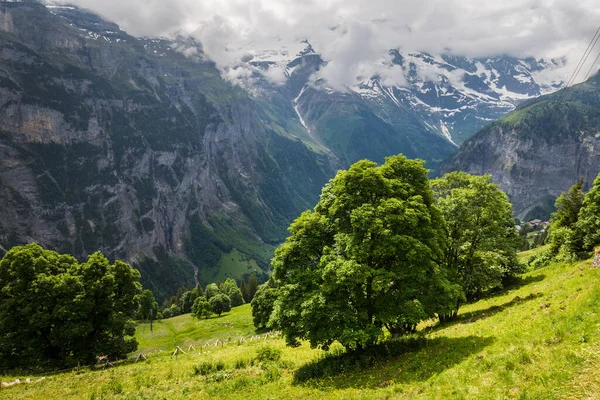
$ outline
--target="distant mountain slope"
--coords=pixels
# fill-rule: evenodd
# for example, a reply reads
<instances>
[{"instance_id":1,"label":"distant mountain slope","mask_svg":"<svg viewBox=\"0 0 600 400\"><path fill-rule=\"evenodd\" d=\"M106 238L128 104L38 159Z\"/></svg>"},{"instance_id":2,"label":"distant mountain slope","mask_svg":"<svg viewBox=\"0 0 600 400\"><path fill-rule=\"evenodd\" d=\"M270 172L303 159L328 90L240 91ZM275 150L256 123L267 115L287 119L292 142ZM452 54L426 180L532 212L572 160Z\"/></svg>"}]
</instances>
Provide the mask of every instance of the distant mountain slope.
<instances>
[{"instance_id":1,"label":"distant mountain slope","mask_svg":"<svg viewBox=\"0 0 600 400\"><path fill-rule=\"evenodd\" d=\"M563 61L548 62L531 58L521 60L506 56L472 59L444 54L436 56L423 53L402 53L397 50L390 51L390 68L399 66L407 82L400 86L386 85L380 77L369 77L343 92L328 87L326 82L318 79L318 72L327 62L306 42L306 49L295 58L276 52L256 53L248 63L255 68L266 71L275 68L285 69L287 78L282 86L257 85L264 96L272 98L275 91L277 102L292 102L299 120L312 135L318 138L346 163L365 157L381 161L386 153L382 148L429 160L432 167L450 154L481 127L513 110L519 102L557 90L561 84L543 81L543 73Z\"/></svg>"},{"instance_id":2,"label":"distant mountain slope","mask_svg":"<svg viewBox=\"0 0 600 400\"><path fill-rule=\"evenodd\" d=\"M558 103L563 91L526 102L513 112L483 128L479 133L465 143L457 153L441 164L439 172L461 170L477 174L491 174L494 180L510 196L517 214L522 217L548 217L557 196L583 176L587 189L600 171L600 75L596 75L585 82L568 89L562 102Z\"/></svg>"}]
</instances>

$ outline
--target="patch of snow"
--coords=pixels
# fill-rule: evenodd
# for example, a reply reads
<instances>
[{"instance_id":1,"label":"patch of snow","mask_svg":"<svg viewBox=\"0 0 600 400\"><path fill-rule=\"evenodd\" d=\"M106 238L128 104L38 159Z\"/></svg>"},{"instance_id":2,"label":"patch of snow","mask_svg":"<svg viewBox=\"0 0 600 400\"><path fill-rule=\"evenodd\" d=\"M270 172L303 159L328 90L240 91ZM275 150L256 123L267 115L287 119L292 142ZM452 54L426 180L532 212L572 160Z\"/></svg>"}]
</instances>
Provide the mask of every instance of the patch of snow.
<instances>
[{"instance_id":1,"label":"patch of snow","mask_svg":"<svg viewBox=\"0 0 600 400\"><path fill-rule=\"evenodd\" d=\"M449 130L447 126L442 119L441 121L440 119L440 125L441 131L445 138L452 144L457 147L459 147L452 139L452 137Z\"/></svg>"},{"instance_id":2,"label":"patch of snow","mask_svg":"<svg viewBox=\"0 0 600 400\"><path fill-rule=\"evenodd\" d=\"M528 76L524 74L520 74L522 75L516 75L513 77L519 81L519 82L524 83L531 83L533 80L531 76Z\"/></svg>"},{"instance_id":3,"label":"patch of snow","mask_svg":"<svg viewBox=\"0 0 600 400\"><path fill-rule=\"evenodd\" d=\"M308 86L304 86L298 95L293 101L294 105L294 109L298 117L300 122L302 125L307 131L310 135L311 131L309 127L308 127L299 111L298 101L305 91L307 87Z\"/></svg>"}]
</instances>

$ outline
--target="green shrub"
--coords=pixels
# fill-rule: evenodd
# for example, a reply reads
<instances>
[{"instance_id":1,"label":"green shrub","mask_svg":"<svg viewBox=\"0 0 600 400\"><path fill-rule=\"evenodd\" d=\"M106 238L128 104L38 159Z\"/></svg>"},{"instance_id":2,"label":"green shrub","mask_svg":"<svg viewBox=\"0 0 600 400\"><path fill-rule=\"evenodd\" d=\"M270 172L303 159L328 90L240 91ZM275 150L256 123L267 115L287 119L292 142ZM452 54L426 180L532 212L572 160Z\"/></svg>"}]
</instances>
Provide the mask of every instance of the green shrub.
<instances>
[{"instance_id":1,"label":"green shrub","mask_svg":"<svg viewBox=\"0 0 600 400\"><path fill-rule=\"evenodd\" d=\"M207 377L206 381L209 382L221 382L225 380L229 379L233 376L230 373L218 372Z\"/></svg>"},{"instance_id":2,"label":"green shrub","mask_svg":"<svg viewBox=\"0 0 600 400\"><path fill-rule=\"evenodd\" d=\"M262 379L264 383L268 382L272 382L277 380L280 379L281 375L281 371L278 367L271 365L264 371Z\"/></svg>"},{"instance_id":3,"label":"green shrub","mask_svg":"<svg viewBox=\"0 0 600 400\"><path fill-rule=\"evenodd\" d=\"M530 257L527 262L528 270L536 270L548 266L552 261L554 257L550 251L545 251Z\"/></svg>"},{"instance_id":4,"label":"green shrub","mask_svg":"<svg viewBox=\"0 0 600 400\"><path fill-rule=\"evenodd\" d=\"M262 363L269 362L277 362L281 360L282 350L269 346L263 346L257 349L257 356L254 358L258 361Z\"/></svg>"},{"instance_id":5,"label":"green shrub","mask_svg":"<svg viewBox=\"0 0 600 400\"><path fill-rule=\"evenodd\" d=\"M200 375L205 376L211 373L224 370L225 368L225 363L221 360L216 361L204 361L199 364L192 367L192 375Z\"/></svg>"},{"instance_id":6,"label":"green shrub","mask_svg":"<svg viewBox=\"0 0 600 400\"><path fill-rule=\"evenodd\" d=\"M246 359L237 359L234 365L235 370L236 369L242 369L246 368L249 364L249 361Z\"/></svg>"}]
</instances>

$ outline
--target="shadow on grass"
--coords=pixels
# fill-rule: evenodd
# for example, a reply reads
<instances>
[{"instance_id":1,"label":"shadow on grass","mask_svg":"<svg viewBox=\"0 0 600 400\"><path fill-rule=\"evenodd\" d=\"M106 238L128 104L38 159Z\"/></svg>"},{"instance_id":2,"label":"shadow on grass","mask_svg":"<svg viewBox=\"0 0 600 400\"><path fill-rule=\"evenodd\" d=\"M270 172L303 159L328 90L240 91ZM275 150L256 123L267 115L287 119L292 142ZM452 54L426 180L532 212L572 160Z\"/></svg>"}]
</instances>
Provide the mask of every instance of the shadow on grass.
<instances>
[{"instance_id":1,"label":"shadow on grass","mask_svg":"<svg viewBox=\"0 0 600 400\"><path fill-rule=\"evenodd\" d=\"M547 275L541 274L535 274L537 275L532 275L525 277L514 277L509 279L503 283L503 288L495 292L492 292L491 295L493 296L504 293L509 290L515 290L533 283L539 282L545 279Z\"/></svg>"},{"instance_id":2,"label":"shadow on grass","mask_svg":"<svg viewBox=\"0 0 600 400\"><path fill-rule=\"evenodd\" d=\"M494 337L480 337L472 336L457 338L440 337L429 339L419 336L415 336L382 343L359 352L346 353L342 350L332 351L300 367L294 374L294 383L319 388L326 386L339 389L348 388L373 388L384 387L392 383L402 383L421 382L448 369L479 352L494 342Z\"/></svg>"},{"instance_id":3,"label":"shadow on grass","mask_svg":"<svg viewBox=\"0 0 600 400\"><path fill-rule=\"evenodd\" d=\"M429 332L447 328L457 324L466 324L475 322L479 320L485 319L490 317L509 308L543 296L543 293L540 292L536 293L532 293L524 297L516 296L511 300L500 305L495 305L485 309L468 312L460 314L455 318L449 321L443 323L439 323L430 327L423 329L423 332Z\"/></svg>"}]
</instances>

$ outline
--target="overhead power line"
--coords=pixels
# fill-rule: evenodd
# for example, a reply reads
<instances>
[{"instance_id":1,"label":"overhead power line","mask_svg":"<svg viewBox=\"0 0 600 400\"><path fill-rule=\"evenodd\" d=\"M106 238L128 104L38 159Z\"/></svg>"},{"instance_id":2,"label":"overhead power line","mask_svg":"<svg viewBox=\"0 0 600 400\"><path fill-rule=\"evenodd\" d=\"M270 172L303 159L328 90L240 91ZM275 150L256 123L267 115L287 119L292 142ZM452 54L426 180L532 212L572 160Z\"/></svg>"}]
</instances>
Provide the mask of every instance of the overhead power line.
<instances>
[{"instance_id":1,"label":"overhead power line","mask_svg":"<svg viewBox=\"0 0 600 400\"><path fill-rule=\"evenodd\" d=\"M584 53L580 59L573 73L567 83L565 87L562 91L556 105L553 109L552 114L555 112L562 102L566 97L568 90L575 81L581 70L585 64L589 56L592 52L600 38L600 26L599 26L587 47ZM599 54L586 75L584 82L596 63L600 56L600 52Z\"/></svg>"},{"instance_id":2,"label":"overhead power line","mask_svg":"<svg viewBox=\"0 0 600 400\"><path fill-rule=\"evenodd\" d=\"M597 64L597 63L600 58L600 50L594 61L591 65L583 81L586 82L594 68Z\"/></svg>"}]
</instances>

